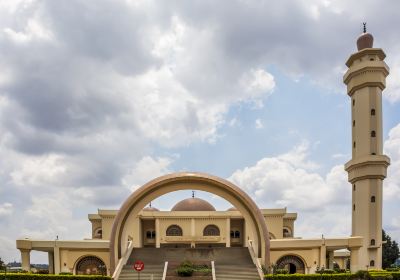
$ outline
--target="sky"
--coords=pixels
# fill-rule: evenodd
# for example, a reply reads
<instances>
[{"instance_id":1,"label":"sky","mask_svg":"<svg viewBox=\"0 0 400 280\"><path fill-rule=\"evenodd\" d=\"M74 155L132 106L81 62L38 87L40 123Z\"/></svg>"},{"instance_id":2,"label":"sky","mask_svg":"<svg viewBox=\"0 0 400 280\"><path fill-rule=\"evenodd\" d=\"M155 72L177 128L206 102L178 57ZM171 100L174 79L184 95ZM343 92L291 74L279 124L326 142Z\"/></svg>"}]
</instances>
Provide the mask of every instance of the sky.
<instances>
[{"instance_id":1,"label":"sky","mask_svg":"<svg viewBox=\"0 0 400 280\"><path fill-rule=\"evenodd\" d=\"M287 212L298 212L294 236L317 237L349 236L351 232L351 190L343 164L351 158L351 135L350 104L342 78L346 70L345 61L356 49L356 40L362 31L362 22L366 21L368 30L375 38L374 46L383 48L387 55L386 62L391 69L383 96L384 152L392 158L384 188L383 228L396 240L400 241L400 81L399 1L315 1L194 0L190 1L100 0L0 0L0 258L7 261L21 260L14 243L17 238L33 238L75 240L90 237L90 224L86 216L100 209L118 209L131 192L153 178L176 171L194 171L205 172L230 180L248 193L261 208L287 208ZM189 190L163 196L152 202L153 206L168 211L176 202L192 195ZM208 199L219 211L231 207L227 201L206 193L197 192L196 196ZM47 262L47 255L34 252L32 263Z\"/></svg>"}]
</instances>

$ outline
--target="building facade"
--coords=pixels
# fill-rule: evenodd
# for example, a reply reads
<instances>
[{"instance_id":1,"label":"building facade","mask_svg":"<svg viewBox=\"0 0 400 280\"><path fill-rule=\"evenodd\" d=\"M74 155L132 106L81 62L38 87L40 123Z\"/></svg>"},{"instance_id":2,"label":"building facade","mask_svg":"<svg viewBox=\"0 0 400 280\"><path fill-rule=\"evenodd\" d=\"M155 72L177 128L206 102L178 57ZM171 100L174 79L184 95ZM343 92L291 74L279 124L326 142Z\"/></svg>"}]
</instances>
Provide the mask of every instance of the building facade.
<instances>
[{"instance_id":1,"label":"building facade","mask_svg":"<svg viewBox=\"0 0 400 280\"><path fill-rule=\"evenodd\" d=\"M297 237L295 233L295 223L298 213L288 213L286 209L259 209L252 199L240 188L225 180L211 175L198 173L176 173L157 178L146 184L133 193L123 204L119 210L101 210L88 216L92 229L92 235L90 239L75 241L17 239L17 248L21 251L22 265L25 270L30 270L30 250L48 252L50 273L71 272L77 274L96 274L101 273L111 275L120 269L132 252L138 248L214 248L247 247L256 267L286 268L292 273L314 273L318 268L349 267L353 271L366 268L380 269L382 254L382 185L390 159L382 153L382 105L381 96L389 70L384 61L385 55L381 49L373 48L373 36L365 32L357 40L358 51L350 56L346 64L349 68L344 77L344 82L351 100L352 158L345 166L352 189L352 233L351 237L329 238L319 237L314 239ZM178 190L203 190L224 198L235 206L225 211L218 211L208 202L194 196L179 202L169 211L162 211L147 205L153 200L167 193Z\"/></svg>"}]
</instances>

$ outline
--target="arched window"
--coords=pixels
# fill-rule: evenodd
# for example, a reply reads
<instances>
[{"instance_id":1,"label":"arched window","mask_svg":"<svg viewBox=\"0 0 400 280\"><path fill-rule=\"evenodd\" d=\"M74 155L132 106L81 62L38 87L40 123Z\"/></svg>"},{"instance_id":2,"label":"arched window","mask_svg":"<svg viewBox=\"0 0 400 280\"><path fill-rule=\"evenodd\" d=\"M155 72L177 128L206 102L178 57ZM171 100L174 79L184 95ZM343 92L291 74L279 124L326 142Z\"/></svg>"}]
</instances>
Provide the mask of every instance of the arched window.
<instances>
[{"instance_id":1,"label":"arched window","mask_svg":"<svg viewBox=\"0 0 400 280\"><path fill-rule=\"evenodd\" d=\"M231 230L230 233L230 237L233 238L234 238L234 231Z\"/></svg>"},{"instance_id":2,"label":"arched window","mask_svg":"<svg viewBox=\"0 0 400 280\"><path fill-rule=\"evenodd\" d=\"M371 196L371 203L374 203L375 201L375 196Z\"/></svg>"},{"instance_id":3,"label":"arched window","mask_svg":"<svg viewBox=\"0 0 400 280\"><path fill-rule=\"evenodd\" d=\"M103 261L97 257L93 256L86 256L79 261L76 266L76 274L81 275L92 275L90 274L99 275L106 275L106 267Z\"/></svg>"},{"instance_id":4,"label":"arched window","mask_svg":"<svg viewBox=\"0 0 400 280\"><path fill-rule=\"evenodd\" d=\"M203 236L220 236L220 232L219 228L215 225L208 225L204 228L203 232Z\"/></svg>"},{"instance_id":5,"label":"arched window","mask_svg":"<svg viewBox=\"0 0 400 280\"><path fill-rule=\"evenodd\" d=\"M166 235L169 236L182 236L183 234L181 227L180 227L177 225L172 225L168 227L166 231Z\"/></svg>"},{"instance_id":6,"label":"arched window","mask_svg":"<svg viewBox=\"0 0 400 280\"><path fill-rule=\"evenodd\" d=\"M286 237L292 237L292 234L290 229L286 227L284 227L283 230L283 235L284 239Z\"/></svg>"},{"instance_id":7,"label":"arched window","mask_svg":"<svg viewBox=\"0 0 400 280\"><path fill-rule=\"evenodd\" d=\"M354 107L355 105L355 99L353 99L352 104Z\"/></svg>"},{"instance_id":8,"label":"arched window","mask_svg":"<svg viewBox=\"0 0 400 280\"><path fill-rule=\"evenodd\" d=\"M355 120L353 120L353 127L355 127Z\"/></svg>"},{"instance_id":9,"label":"arched window","mask_svg":"<svg viewBox=\"0 0 400 280\"><path fill-rule=\"evenodd\" d=\"M371 131L371 137L376 137L376 132L375 131Z\"/></svg>"},{"instance_id":10,"label":"arched window","mask_svg":"<svg viewBox=\"0 0 400 280\"><path fill-rule=\"evenodd\" d=\"M98 228L96 229L95 230L93 236L94 238L101 239L102 237L102 228Z\"/></svg>"},{"instance_id":11,"label":"arched window","mask_svg":"<svg viewBox=\"0 0 400 280\"><path fill-rule=\"evenodd\" d=\"M370 241L370 245L373 246L375 246L375 239L371 239Z\"/></svg>"},{"instance_id":12,"label":"arched window","mask_svg":"<svg viewBox=\"0 0 400 280\"><path fill-rule=\"evenodd\" d=\"M374 267L375 265L375 264L374 260L371 260L370 263L370 267Z\"/></svg>"},{"instance_id":13,"label":"arched window","mask_svg":"<svg viewBox=\"0 0 400 280\"><path fill-rule=\"evenodd\" d=\"M356 207L354 203L353 205L353 210L354 212Z\"/></svg>"},{"instance_id":14,"label":"arched window","mask_svg":"<svg viewBox=\"0 0 400 280\"><path fill-rule=\"evenodd\" d=\"M356 148L356 142L354 140L353 144L353 148Z\"/></svg>"},{"instance_id":15,"label":"arched window","mask_svg":"<svg viewBox=\"0 0 400 280\"><path fill-rule=\"evenodd\" d=\"M356 184L353 184L353 191L357 190L356 189Z\"/></svg>"},{"instance_id":16,"label":"arched window","mask_svg":"<svg viewBox=\"0 0 400 280\"><path fill-rule=\"evenodd\" d=\"M371 115L375 115L375 109L371 109Z\"/></svg>"}]
</instances>

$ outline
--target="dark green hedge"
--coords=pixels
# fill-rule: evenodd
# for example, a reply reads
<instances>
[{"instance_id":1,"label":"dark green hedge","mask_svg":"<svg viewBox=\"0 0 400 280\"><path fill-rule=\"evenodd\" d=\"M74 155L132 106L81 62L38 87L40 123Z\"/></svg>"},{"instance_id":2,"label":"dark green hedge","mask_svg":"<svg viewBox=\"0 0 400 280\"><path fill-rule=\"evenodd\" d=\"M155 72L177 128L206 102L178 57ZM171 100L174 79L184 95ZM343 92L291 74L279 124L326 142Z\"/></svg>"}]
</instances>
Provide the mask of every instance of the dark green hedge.
<instances>
[{"instance_id":1,"label":"dark green hedge","mask_svg":"<svg viewBox=\"0 0 400 280\"><path fill-rule=\"evenodd\" d=\"M326 280L400 280L400 272L386 271L376 271L366 272L362 273L359 272L355 274L348 273L326 274L292 274L270 275L272 274L265 275L265 280L321 280L319 279Z\"/></svg>"},{"instance_id":2,"label":"dark green hedge","mask_svg":"<svg viewBox=\"0 0 400 280\"><path fill-rule=\"evenodd\" d=\"M7 276L6 276L8 280L109 280L112 278L108 276L94 275L59 275L43 274L21 273L7 273ZM0 279L4 279L4 275L0 275Z\"/></svg>"}]
</instances>

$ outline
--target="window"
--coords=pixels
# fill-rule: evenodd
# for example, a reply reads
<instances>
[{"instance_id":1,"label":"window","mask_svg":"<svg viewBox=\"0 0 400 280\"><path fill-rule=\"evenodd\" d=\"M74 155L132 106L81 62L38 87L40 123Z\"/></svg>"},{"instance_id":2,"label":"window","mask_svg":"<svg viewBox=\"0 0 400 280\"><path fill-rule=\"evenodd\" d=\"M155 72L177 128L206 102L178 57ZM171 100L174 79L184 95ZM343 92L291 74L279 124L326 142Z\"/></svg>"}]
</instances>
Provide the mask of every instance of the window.
<instances>
[{"instance_id":1,"label":"window","mask_svg":"<svg viewBox=\"0 0 400 280\"><path fill-rule=\"evenodd\" d=\"M375 265L375 264L374 260L371 260L370 263L370 267L374 267Z\"/></svg>"},{"instance_id":2,"label":"window","mask_svg":"<svg viewBox=\"0 0 400 280\"><path fill-rule=\"evenodd\" d=\"M357 190L356 189L356 185L354 183L353 185L353 191Z\"/></svg>"},{"instance_id":3,"label":"window","mask_svg":"<svg viewBox=\"0 0 400 280\"><path fill-rule=\"evenodd\" d=\"M355 99L353 99L352 104L354 107L355 105Z\"/></svg>"},{"instance_id":4,"label":"window","mask_svg":"<svg viewBox=\"0 0 400 280\"><path fill-rule=\"evenodd\" d=\"M371 131L371 137L376 137L376 132L375 131Z\"/></svg>"},{"instance_id":5,"label":"window","mask_svg":"<svg viewBox=\"0 0 400 280\"><path fill-rule=\"evenodd\" d=\"M149 239L155 239L156 235L156 233L157 232L153 231L150 230L146 232L146 238Z\"/></svg>"},{"instance_id":6,"label":"window","mask_svg":"<svg viewBox=\"0 0 400 280\"><path fill-rule=\"evenodd\" d=\"M236 230L236 231L231 230L233 231L230 231L230 234L231 238L240 238L240 231Z\"/></svg>"},{"instance_id":7,"label":"window","mask_svg":"<svg viewBox=\"0 0 400 280\"><path fill-rule=\"evenodd\" d=\"M284 239L286 237L292 237L292 234L290 229L286 227L284 228L283 229L283 235Z\"/></svg>"},{"instance_id":8,"label":"window","mask_svg":"<svg viewBox=\"0 0 400 280\"><path fill-rule=\"evenodd\" d=\"M371 109L371 115L373 115L374 117L375 113L375 109Z\"/></svg>"},{"instance_id":9,"label":"window","mask_svg":"<svg viewBox=\"0 0 400 280\"><path fill-rule=\"evenodd\" d=\"M375 246L375 239L371 239L370 241L370 245L373 246Z\"/></svg>"},{"instance_id":10,"label":"window","mask_svg":"<svg viewBox=\"0 0 400 280\"><path fill-rule=\"evenodd\" d=\"M353 120L353 127L355 127L355 120Z\"/></svg>"},{"instance_id":11,"label":"window","mask_svg":"<svg viewBox=\"0 0 400 280\"><path fill-rule=\"evenodd\" d=\"M353 206L353 211L355 211L355 207L356 208L354 203Z\"/></svg>"},{"instance_id":12,"label":"window","mask_svg":"<svg viewBox=\"0 0 400 280\"><path fill-rule=\"evenodd\" d=\"M371 203L374 203L375 201L375 196L371 196Z\"/></svg>"},{"instance_id":13,"label":"window","mask_svg":"<svg viewBox=\"0 0 400 280\"><path fill-rule=\"evenodd\" d=\"M357 147L356 146L356 142L354 140L353 144L353 148Z\"/></svg>"},{"instance_id":14,"label":"window","mask_svg":"<svg viewBox=\"0 0 400 280\"><path fill-rule=\"evenodd\" d=\"M182 229L177 225L172 225L168 227L166 231L166 235L169 236L182 236L183 234Z\"/></svg>"},{"instance_id":15,"label":"window","mask_svg":"<svg viewBox=\"0 0 400 280\"><path fill-rule=\"evenodd\" d=\"M102 228L98 228L96 229L95 229L93 237L99 239L103 238L102 237Z\"/></svg>"},{"instance_id":16,"label":"window","mask_svg":"<svg viewBox=\"0 0 400 280\"><path fill-rule=\"evenodd\" d=\"M218 227L214 225L208 225L204 228L203 232L203 236L218 236L220 235L220 231Z\"/></svg>"}]
</instances>

